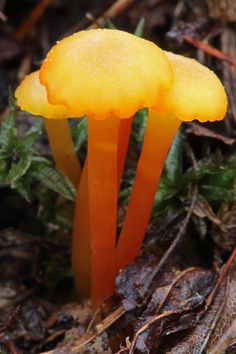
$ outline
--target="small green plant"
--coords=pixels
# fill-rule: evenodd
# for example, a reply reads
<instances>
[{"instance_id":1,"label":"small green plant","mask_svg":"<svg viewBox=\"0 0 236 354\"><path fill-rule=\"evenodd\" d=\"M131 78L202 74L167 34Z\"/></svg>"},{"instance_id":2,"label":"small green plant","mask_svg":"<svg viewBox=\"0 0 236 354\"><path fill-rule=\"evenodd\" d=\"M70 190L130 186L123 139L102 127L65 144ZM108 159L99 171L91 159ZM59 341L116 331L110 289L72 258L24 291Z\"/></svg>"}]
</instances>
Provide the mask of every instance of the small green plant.
<instances>
[{"instance_id":1,"label":"small green plant","mask_svg":"<svg viewBox=\"0 0 236 354\"><path fill-rule=\"evenodd\" d=\"M75 190L70 181L56 170L53 165L51 159L38 152L36 148L36 144L42 135L42 123L39 119L23 136L19 136L18 132L16 116L16 109L12 93L9 96L9 105L8 110L0 126L0 186L8 186L12 189L14 189L23 197L29 201L33 199L38 190L45 187L59 194L65 198L72 201L75 199ZM37 182L37 190L34 188Z\"/></svg>"}]
</instances>

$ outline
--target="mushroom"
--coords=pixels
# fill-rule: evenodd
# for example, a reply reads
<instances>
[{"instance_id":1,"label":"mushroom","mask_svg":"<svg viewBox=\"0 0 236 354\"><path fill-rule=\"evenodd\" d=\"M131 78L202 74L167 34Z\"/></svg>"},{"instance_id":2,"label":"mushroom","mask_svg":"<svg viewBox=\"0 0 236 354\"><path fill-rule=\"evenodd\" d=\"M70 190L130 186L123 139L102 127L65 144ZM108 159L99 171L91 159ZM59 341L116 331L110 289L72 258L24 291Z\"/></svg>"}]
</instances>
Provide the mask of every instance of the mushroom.
<instances>
[{"instance_id":1,"label":"mushroom","mask_svg":"<svg viewBox=\"0 0 236 354\"><path fill-rule=\"evenodd\" d=\"M144 107L153 107L156 103L161 92L170 87L173 79L172 70L164 52L153 43L122 31L105 29L97 29L78 32L64 39L52 48L40 70L40 81L46 87L49 103L54 104L62 104L75 116L87 115L88 127L88 159L85 180L87 177L87 190L81 190L83 185L82 180L78 192L76 219L80 221L75 223L72 252L72 260L76 287L80 290L83 282L89 293L91 286L91 297L94 309L114 292L117 205L118 183L118 154L119 132L121 119L132 117L137 110ZM85 219L80 216L85 209Z\"/></svg>"},{"instance_id":2,"label":"mushroom","mask_svg":"<svg viewBox=\"0 0 236 354\"><path fill-rule=\"evenodd\" d=\"M45 126L54 158L58 169L71 180L75 187L77 187L81 171L80 164L74 150L69 126L67 120L61 118L66 118L71 117L71 113L62 105L52 105L48 102L45 87L39 83L39 71L35 71L25 77L16 90L15 95L18 105L23 109L35 115L39 115L44 117Z\"/></svg>"},{"instance_id":3,"label":"mushroom","mask_svg":"<svg viewBox=\"0 0 236 354\"><path fill-rule=\"evenodd\" d=\"M116 266L117 272L133 261L138 253L148 224L155 194L164 163L169 148L178 128L182 121L189 121L197 119L201 122L222 120L226 114L227 106L227 99L224 88L215 74L206 67L192 59L188 58L168 52L166 52L174 73L174 83L169 90L164 93L156 104L156 109L149 109L149 115L141 155L139 160L134 183L124 223L117 246L117 257Z\"/></svg>"}]
</instances>

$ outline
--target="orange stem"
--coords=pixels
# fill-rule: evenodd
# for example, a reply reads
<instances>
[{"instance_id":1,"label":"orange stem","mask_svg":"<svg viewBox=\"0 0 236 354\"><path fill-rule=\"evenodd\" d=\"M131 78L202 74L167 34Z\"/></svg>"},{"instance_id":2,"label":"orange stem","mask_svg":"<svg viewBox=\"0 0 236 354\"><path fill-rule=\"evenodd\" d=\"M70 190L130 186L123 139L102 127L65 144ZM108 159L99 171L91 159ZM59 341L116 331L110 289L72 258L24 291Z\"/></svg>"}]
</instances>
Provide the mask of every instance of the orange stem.
<instances>
[{"instance_id":1,"label":"orange stem","mask_svg":"<svg viewBox=\"0 0 236 354\"><path fill-rule=\"evenodd\" d=\"M81 172L81 167L77 156L74 151L74 147L68 122L66 119L45 119L44 120L49 142L57 168L66 176L68 177L75 187L77 187L79 180Z\"/></svg>"},{"instance_id":2,"label":"orange stem","mask_svg":"<svg viewBox=\"0 0 236 354\"><path fill-rule=\"evenodd\" d=\"M114 291L115 271L115 256L116 234L117 206L117 164L118 142L120 120L116 118L111 118L100 121L88 118L88 206L90 221L91 262L91 299L93 308L97 308L106 299L112 295Z\"/></svg>"},{"instance_id":3,"label":"orange stem","mask_svg":"<svg viewBox=\"0 0 236 354\"><path fill-rule=\"evenodd\" d=\"M78 189L76 207L75 211L73 231L72 246L72 267L74 276L74 280L77 294L81 300L90 297L91 293L91 257L90 240L90 236L88 202L88 159L86 158L81 177Z\"/></svg>"},{"instance_id":4,"label":"orange stem","mask_svg":"<svg viewBox=\"0 0 236 354\"><path fill-rule=\"evenodd\" d=\"M172 141L181 122L174 114L168 113L157 113L149 110L149 115L142 150L138 164L134 183L129 203L125 220L117 246L116 263L116 272L133 262L138 253L142 243L149 220L156 191L166 156Z\"/></svg>"},{"instance_id":5,"label":"orange stem","mask_svg":"<svg viewBox=\"0 0 236 354\"><path fill-rule=\"evenodd\" d=\"M125 165L126 158L129 142L130 133L132 124L133 117L125 119L122 119L120 122L119 134L118 147L118 189L119 187Z\"/></svg>"},{"instance_id":6,"label":"orange stem","mask_svg":"<svg viewBox=\"0 0 236 354\"><path fill-rule=\"evenodd\" d=\"M77 293L81 299L90 297L91 289L91 260L90 237L88 202L88 159L86 159L81 178L78 190L77 197L78 202L76 206L74 222L74 228L72 246L72 265ZM127 119L120 120L119 126L118 147L117 172L117 184L118 190L124 167L128 146L132 121L132 117Z\"/></svg>"},{"instance_id":7,"label":"orange stem","mask_svg":"<svg viewBox=\"0 0 236 354\"><path fill-rule=\"evenodd\" d=\"M107 298L112 295L114 291L115 269L116 220L117 218L117 178L118 174L117 169L117 162L118 144L120 120L116 118L108 118L110 119L100 120L88 119L88 148L87 165L84 170L79 188L76 212L77 221L76 219L73 241L73 252L72 259L76 285L78 290L81 290L83 296L87 296L91 289L92 306L95 309Z\"/></svg>"}]
</instances>

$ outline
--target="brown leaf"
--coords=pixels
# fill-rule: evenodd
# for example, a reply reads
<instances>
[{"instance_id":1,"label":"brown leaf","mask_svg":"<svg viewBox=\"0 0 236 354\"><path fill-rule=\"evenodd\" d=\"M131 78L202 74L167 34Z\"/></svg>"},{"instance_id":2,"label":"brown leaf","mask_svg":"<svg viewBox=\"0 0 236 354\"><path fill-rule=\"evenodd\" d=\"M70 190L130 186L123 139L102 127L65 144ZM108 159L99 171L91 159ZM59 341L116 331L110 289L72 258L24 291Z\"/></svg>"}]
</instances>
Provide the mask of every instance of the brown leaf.
<instances>
[{"instance_id":1,"label":"brown leaf","mask_svg":"<svg viewBox=\"0 0 236 354\"><path fill-rule=\"evenodd\" d=\"M127 311L135 308L138 302L143 299L143 295L141 290L146 280L153 271L153 263L157 261L154 256L149 254L143 253L137 259L136 263L131 264L120 273L116 279L116 294L123 299L122 304L125 310Z\"/></svg>"},{"instance_id":2,"label":"brown leaf","mask_svg":"<svg viewBox=\"0 0 236 354\"><path fill-rule=\"evenodd\" d=\"M226 297L222 311L217 323L215 323L212 333L206 347L207 351L209 351L214 348L217 344L221 345L224 336L231 327L232 325L235 326L236 314L236 262L234 262L233 266L230 268L228 285L227 288L227 292Z\"/></svg>"},{"instance_id":3,"label":"brown leaf","mask_svg":"<svg viewBox=\"0 0 236 354\"><path fill-rule=\"evenodd\" d=\"M173 344L168 347L168 343L164 348L164 345L160 353L171 354L181 354L185 353L198 354L202 352L204 348L206 339L211 329L211 325L214 320L218 315L221 310L221 305L225 295L226 287L225 282L221 286L208 311L202 317L200 316L198 325L194 328L186 332L179 336L175 336L175 344ZM164 342L167 343L167 341Z\"/></svg>"},{"instance_id":4,"label":"brown leaf","mask_svg":"<svg viewBox=\"0 0 236 354\"><path fill-rule=\"evenodd\" d=\"M165 289L165 296L161 295L161 303L159 303L155 312L149 305L146 311L142 315L142 320L135 326L136 332L131 347L139 352L148 352L152 349L156 350L160 341L160 336L171 333L191 327L198 322L199 314L194 310L200 308L213 286L215 278L214 274L209 271L197 268L190 268L190 269L183 271L172 283L169 288ZM129 353L132 353L131 348Z\"/></svg>"},{"instance_id":5,"label":"brown leaf","mask_svg":"<svg viewBox=\"0 0 236 354\"><path fill-rule=\"evenodd\" d=\"M223 203L217 214L217 216L224 224L226 229L222 230L215 224L212 225L212 236L216 243L222 248L228 250L230 250L235 246L236 242L236 202L226 202L224 203Z\"/></svg>"},{"instance_id":6,"label":"brown leaf","mask_svg":"<svg viewBox=\"0 0 236 354\"><path fill-rule=\"evenodd\" d=\"M197 201L193 209L193 214L201 218L206 217L215 224L219 226L222 231L226 232L227 229L226 228L222 221L213 211L211 207L206 198L205 199L202 195L198 194L197 199Z\"/></svg>"},{"instance_id":7,"label":"brown leaf","mask_svg":"<svg viewBox=\"0 0 236 354\"><path fill-rule=\"evenodd\" d=\"M223 333L221 337L215 345L213 349L208 353L210 354L220 354L226 350L233 344L235 344L236 338L236 320L234 320L231 325L227 330L225 333Z\"/></svg>"}]
</instances>

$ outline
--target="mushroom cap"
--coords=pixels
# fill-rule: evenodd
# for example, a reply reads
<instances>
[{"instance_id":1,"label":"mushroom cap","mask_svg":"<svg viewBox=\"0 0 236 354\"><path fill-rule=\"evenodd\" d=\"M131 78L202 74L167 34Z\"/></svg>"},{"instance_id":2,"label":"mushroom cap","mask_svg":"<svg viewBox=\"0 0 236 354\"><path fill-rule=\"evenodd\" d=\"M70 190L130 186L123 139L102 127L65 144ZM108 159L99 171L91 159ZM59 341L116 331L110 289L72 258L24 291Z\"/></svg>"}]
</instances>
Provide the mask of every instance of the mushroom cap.
<instances>
[{"instance_id":1,"label":"mushroom cap","mask_svg":"<svg viewBox=\"0 0 236 354\"><path fill-rule=\"evenodd\" d=\"M159 112L173 112L183 121L190 121L196 119L202 122L209 121L222 120L226 114L227 108L227 97L223 85L213 71L196 61L196 60L185 57L169 52L165 52L172 66L174 73L174 82L169 91L168 91L162 95L156 108Z\"/></svg>"},{"instance_id":2,"label":"mushroom cap","mask_svg":"<svg viewBox=\"0 0 236 354\"><path fill-rule=\"evenodd\" d=\"M39 115L48 118L53 118L58 119L71 117L71 113L64 106L60 105L53 105L48 102L47 97L47 93L45 87L40 83L39 78L39 71L35 71L25 77L16 90L15 95L18 104L22 109L31 113L35 115Z\"/></svg>"},{"instance_id":3,"label":"mushroom cap","mask_svg":"<svg viewBox=\"0 0 236 354\"><path fill-rule=\"evenodd\" d=\"M131 116L138 110L145 107L151 107L156 104L160 92L170 87L173 80L173 75L171 67L164 52L153 43L122 31L106 29L95 29L76 33L58 42L50 51L40 70L40 80L47 90L49 103L65 105L76 117L85 115L97 119L102 119L114 116L121 118L126 118Z\"/></svg>"}]
</instances>

